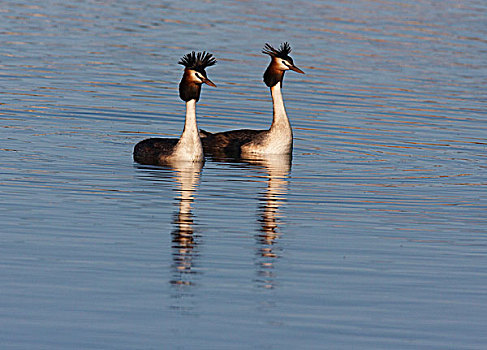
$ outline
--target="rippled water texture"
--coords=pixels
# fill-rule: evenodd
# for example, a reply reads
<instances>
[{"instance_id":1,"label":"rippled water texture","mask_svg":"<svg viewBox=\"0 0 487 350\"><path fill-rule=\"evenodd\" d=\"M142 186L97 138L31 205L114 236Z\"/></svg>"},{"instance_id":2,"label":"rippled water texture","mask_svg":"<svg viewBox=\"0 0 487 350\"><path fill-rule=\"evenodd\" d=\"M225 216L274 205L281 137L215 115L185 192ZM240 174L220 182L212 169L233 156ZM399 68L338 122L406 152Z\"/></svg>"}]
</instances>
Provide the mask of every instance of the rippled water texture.
<instances>
[{"instance_id":1,"label":"rippled water texture","mask_svg":"<svg viewBox=\"0 0 487 350\"><path fill-rule=\"evenodd\" d=\"M158 349L162 348L377 349L486 349L487 339L486 135L487 11L486 1L184 1L3 1L0 5L0 173L0 344L2 349ZM183 127L184 105L178 98L177 87L183 68L176 61L190 50L208 50L220 61L206 72L219 88L204 86L197 112L199 126L211 131L239 128L267 128L272 112L270 93L261 80L269 58L260 53L265 41L274 45L290 41L295 64L307 74L286 73L283 94L294 131L295 147L292 159L281 157L232 162L208 159L203 167L180 164L167 168L139 166L132 162L132 145L149 136L178 137Z\"/></svg>"}]
</instances>

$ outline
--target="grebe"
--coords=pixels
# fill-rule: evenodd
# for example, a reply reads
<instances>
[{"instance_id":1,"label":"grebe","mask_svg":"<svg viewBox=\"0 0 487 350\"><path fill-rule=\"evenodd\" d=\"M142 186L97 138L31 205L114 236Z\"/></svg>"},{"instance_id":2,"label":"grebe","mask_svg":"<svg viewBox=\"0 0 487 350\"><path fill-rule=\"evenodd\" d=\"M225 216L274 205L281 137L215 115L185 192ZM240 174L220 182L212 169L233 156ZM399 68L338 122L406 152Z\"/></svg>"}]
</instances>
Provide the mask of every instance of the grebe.
<instances>
[{"instance_id":1,"label":"grebe","mask_svg":"<svg viewBox=\"0 0 487 350\"><path fill-rule=\"evenodd\" d=\"M266 130L252 130L248 129L234 130L216 133L211 133L204 130L200 130L200 134L205 154L216 156L244 157L259 154L288 154L292 153L293 140L292 129L287 116L281 92L282 83L285 71L290 70L303 74L305 73L295 66L292 59L289 55L291 48L289 44L285 42L277 49L266 43L262 53L269 55L271 57L271 61L263 76L264 83L270 88L273 104L273 120L270 129Z\"/></svg>"},{"instance_id":2,"label":"grebe","mask_svg":"<svg viewBox=\"0 0 487 350\"><path fill-rule=\"evenodd\" d=\"M183 56L178 63L184 66L184 73L179 86L179 95L182 100L186 102L186 115L184 129L180 139L160 138L149 138L138 143L134 148L133 156L135 161L141 164L156 165L166 164L175 161L179 161L202 162L204 159L203 150L198 131L196 119L196 104L199 100L202 83L215 87L217 86L206 75L205 68L213 65L217 62L212 54L204 52L198 52L197 55L194 51Z\"/></svg>"}]
</instances>

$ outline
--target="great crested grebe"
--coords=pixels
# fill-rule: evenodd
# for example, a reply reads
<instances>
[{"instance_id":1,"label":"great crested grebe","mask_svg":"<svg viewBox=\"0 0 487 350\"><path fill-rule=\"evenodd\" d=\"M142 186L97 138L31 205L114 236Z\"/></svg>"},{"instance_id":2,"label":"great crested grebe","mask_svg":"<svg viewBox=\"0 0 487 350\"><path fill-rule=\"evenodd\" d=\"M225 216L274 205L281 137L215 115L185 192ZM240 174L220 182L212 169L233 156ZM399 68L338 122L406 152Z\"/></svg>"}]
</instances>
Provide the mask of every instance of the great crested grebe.
<instances>
[{"instance_id":1,"label":"great crested grebe","mask_svg":"<svg viewBox=\"0 0 487 350\"><path fill-rule=\"evenodd\" d=\"M199 100L202 83L215 87L217 86L206 75L205 68L213 65L217 62L211 53L201 52L195 53L194 51L183 56L178 63L185 67L183 76L179 85L179 95L182 100L186 102L186 115L184 129L180 139L160 138L149 138L138 143L134 148L133 156L135 161L141 164L154 165L159 165L177 161L181 161L200 162L204 160L203 150L197 127L196 116L196 104Z\"/></svg>"},{"instance_id":2,"label":"great crested grebe","mask_svg":"<svg viewBox=\"0 0 487 350\"><path fill-rule=\"evenodd\" d=\"M292 153L293 140L292 129L285 108L281 92L282 83L285 71L290 70L303 74L305 73L295 66L292 59L289 55L291 48L289 44L285 42L277 49L266 43L262 52L270 56L271 61L264 74L263 79L265 84L270 88L273 104L273 120L270 129L266 130L257 130L245 129L214 133L200 130L200 134L205 154L217 156L245 157L247 155L270 154L288 154Z\"/></svg>"}]
</instances>

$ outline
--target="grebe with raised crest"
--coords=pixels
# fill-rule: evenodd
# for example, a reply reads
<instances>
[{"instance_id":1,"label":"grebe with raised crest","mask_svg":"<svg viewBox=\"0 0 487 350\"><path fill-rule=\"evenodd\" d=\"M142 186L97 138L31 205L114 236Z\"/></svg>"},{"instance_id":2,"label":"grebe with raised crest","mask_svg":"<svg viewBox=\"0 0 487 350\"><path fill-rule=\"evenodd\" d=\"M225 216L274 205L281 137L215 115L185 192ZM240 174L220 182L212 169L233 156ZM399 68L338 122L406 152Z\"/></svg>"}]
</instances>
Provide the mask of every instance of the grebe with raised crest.
<instances>
[{"instance_id":1,"label":"grebe with raised crest","mask_svg":"<svg viewBox=\"0 0 487 350\"><path fill-rule=\"evenodd\" d=\"M134 148L133 156L135 161L141 164L154 165L160 165L169 163L175 161L181 161L200 162L204 161L203 149L198 130L196 118L196 104L199 100L202 83L215 87L217 86L206 75L205 68L213 65L217 62L211 53L201 52L195 53L194 51L182 57L178 63L184 66L184 73L179 86L179 95L182 100L186 102L186 115L184 129L179 139L163 138L149 138L138 143Z\"/></svg>"},{"instance_id":2,"label":"grebe with raised crest","mask_svg":"<svg viewBox=\"0 0 487 350\"><path fill-rule=\"evenodd\" d=\"M293 138L291 125L287 116L282 96L281 90L284 73L288 70L292 70L299 73L304 74L302 70L295 66L293 60L289 55L291 48L289 43L285 42L277 49L266 43L262 52L270 56L271 60L263 76L264 83L270 88L273 104L273 120L270 129L266 130L258 130L244 129L215 133L211 133L204 130L200 130L200 135L204 150L205 155L239 157L245 157L246 155L271 154L292 154Z\"/></svg>"}]
</instances>

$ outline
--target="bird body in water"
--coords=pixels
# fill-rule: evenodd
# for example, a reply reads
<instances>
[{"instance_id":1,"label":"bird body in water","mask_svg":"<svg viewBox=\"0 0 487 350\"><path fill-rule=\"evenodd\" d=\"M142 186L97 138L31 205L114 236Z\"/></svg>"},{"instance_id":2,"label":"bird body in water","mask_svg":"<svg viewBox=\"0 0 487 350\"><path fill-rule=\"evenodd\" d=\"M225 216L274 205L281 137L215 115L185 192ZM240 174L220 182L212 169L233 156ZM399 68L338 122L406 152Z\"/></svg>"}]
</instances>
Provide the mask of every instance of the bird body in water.
<instances>
[{"instance_id":1,"label":"bird body in water","mask_svg":"<svg viewBox=\"0 0 487 350\"><path fill-rule=\"evenodd\" d=\"M229 157L243 157L262 154L291 154L293 146L293 138L292 129L285 108L281 91L284 74L287 70L292 70L299 73L304 74L304 72L295 66L292 59L288 54L292 51L290 46L287 42L280 45L279 49L274 48L268 44L265 45L263 52L271 57L271 61L264 74L263 79L265 84L270 88L273 104L273 120L271 126L268 130L258 130L244 129L215 133L211 133L204 130L200 130L200 134L205 154L212 155L218 157L226 156Z\"/></svg>"},{"instance_id":2,"label":"bird body in water","mask_svg":"<svg viewBox=\"0 0 487 350\"><path fill-rule=\"evenodd\" d=\"M207 76L205 68L214 65L216 61L212 54L204 52L195 53L194 51L183 56L178 63L185 67L183 76L179 85L179 95L182 100L186 102L186 115L184 129L179 139L163 138L149 138L138 143L134 148L133 156L135 161L141 164L154 165L161 165L177 161L201 162L204 161L204 157L202 145L199 135L196 119L196 104L199 100L202 84L204 83L214 87L216 86Z\"/></svg>"}]
</instances>

